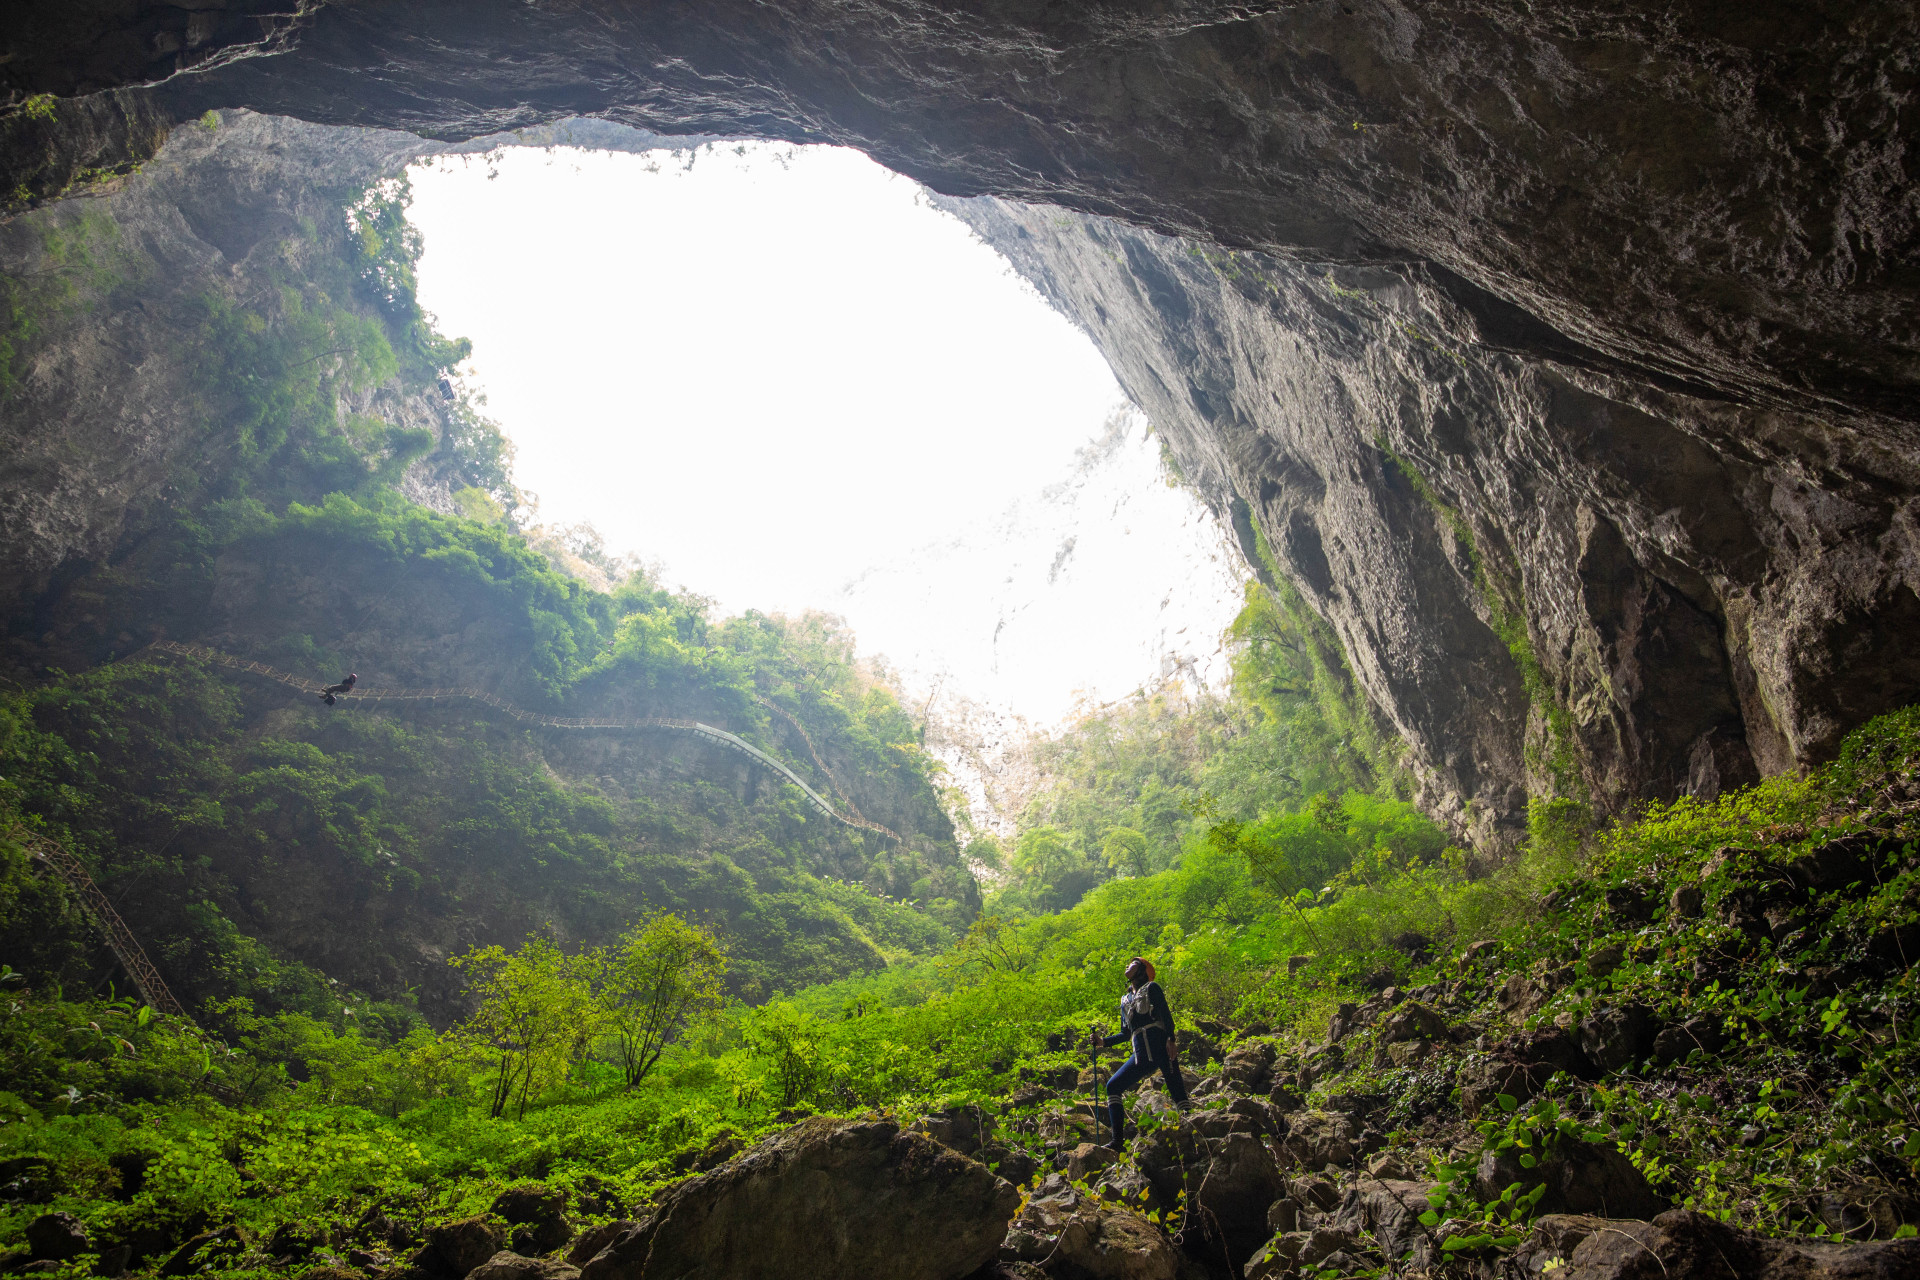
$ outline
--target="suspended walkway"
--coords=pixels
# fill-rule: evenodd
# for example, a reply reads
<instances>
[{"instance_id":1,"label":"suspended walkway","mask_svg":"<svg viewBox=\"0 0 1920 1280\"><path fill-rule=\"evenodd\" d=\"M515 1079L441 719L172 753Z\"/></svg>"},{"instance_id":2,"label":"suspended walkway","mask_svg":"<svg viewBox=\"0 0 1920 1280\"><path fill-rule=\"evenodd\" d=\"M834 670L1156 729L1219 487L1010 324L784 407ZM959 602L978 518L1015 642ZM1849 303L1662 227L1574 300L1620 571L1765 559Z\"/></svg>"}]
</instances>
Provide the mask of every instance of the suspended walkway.
<instances>
[{"instance_id":1,"label":"suspended walkway","mask_svg":"<svg viewBox=\"0 0 1920 1280\"><path fill-rule=\"evenodd\" d=\"M732 750L774 771L800 790L818 813L842 825L884 836L905 847L905 842L898 834L857 814L843 815L787 765L756 746L723 729L693 720L662 718L624 719L559 717L530 712L481 689L465 687L357 687L351 691L334 695L338 705L464 699L482 703L522 723L549 729L577 731L663 731L687 733ZM158 640L144 650L201 661L267 679L318 698L325 687L312 680L201 646ZM825 776L831 777L802 730L810 753ZM842 797L850 812L854 807Z\"/></svg>"}]
</instances>

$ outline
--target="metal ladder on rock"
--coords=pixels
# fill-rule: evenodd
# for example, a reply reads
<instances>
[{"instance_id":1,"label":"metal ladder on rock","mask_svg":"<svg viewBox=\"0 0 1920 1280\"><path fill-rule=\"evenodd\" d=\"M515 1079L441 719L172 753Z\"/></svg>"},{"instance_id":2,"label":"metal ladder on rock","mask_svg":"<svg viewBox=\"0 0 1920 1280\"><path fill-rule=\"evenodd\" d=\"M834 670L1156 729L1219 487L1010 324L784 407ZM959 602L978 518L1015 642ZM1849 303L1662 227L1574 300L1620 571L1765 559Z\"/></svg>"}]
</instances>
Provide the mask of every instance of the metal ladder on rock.
<instances>
[{"instance_id":1,"label":"metal ladder on rock","mask_svg":"<svg viewBox=\"0 0 1920 1280\"><path fill-rule=\"evenodd\" d=\"M157 1012L184 1019L188 1016L134 936L80 860L58 842L20 827L8 833L26 848L31 859L65 882L94 918L112 952L134 984L143 1002Z\"/></svg>"}]
</instances>

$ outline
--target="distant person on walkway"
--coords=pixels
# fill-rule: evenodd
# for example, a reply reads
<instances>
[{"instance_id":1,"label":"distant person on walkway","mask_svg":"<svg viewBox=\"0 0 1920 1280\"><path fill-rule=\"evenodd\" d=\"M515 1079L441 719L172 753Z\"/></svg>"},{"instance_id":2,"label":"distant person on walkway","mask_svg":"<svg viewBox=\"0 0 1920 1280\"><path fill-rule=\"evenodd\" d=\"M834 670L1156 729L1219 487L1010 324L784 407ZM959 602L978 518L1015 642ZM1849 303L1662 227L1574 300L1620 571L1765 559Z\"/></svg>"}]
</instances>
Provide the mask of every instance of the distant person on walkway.
<instances>
[{"instance_id":1,"label":"distant person on walkway","mask_svg":"<svg viewBox=\"0 0 1920 1280\"><path fill-rule=\"evenodd\" d=\"M1163 990L1156 980L1154 966L1142 957L1133 957L1124 969L1129 989L1121 1001L1121 1029L1114 1037L1105 1037L1095 1032L1096 1047L1101 1048L1126 1040L1131 1042L1132 1055L1108 1081L1108 1113L1115 1149L1123 1148L1125 1116L1121 1100L1125 1093L1158 1069L1165 1078L1169 1094L1180 1111L1189 1109L1187 1090L1175 1054L1173 1040L1173 1018Z\"/></svg>"},{"instance_id":2,"label":"distant person on walkway","mask_svg":"<svg viewBox=\"0 0 1920 1280\"><path fill-rule=\"evenodd\" d=\"M324 703L330 706L336 705L337 695L349 692L353 689L357 681L357 673L349 673L338 683L327 686L323 689L321 696Z\"/></svg>"}]
</instances>

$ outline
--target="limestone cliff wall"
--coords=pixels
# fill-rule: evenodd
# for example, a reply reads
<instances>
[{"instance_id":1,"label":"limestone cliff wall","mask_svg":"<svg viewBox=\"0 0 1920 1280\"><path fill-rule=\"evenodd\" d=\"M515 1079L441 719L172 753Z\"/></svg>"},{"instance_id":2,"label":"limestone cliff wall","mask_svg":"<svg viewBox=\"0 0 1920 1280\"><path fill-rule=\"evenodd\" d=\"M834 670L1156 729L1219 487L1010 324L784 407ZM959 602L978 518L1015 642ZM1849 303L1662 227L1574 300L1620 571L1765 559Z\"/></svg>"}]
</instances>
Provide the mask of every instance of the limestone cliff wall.
<instances>
[{"instance_id":1,"label":"limestone cliff wall","mask_svg":"<svg viewBox=\"0 0 1920 1280\"><path fill-rule=\"evenodd\" d=\"M511 0L394 0L379 4L210 0L190 6L126 5L117 0L26 0L0 40L0 192L44 194L152 145L147 110L183 121L210 107L240 107L460 139L587 113L667 133L740 133L852 145L944 192L1058 204L1169 232L1326 263L1433 263L1427 287L1502 330L1504 344L1541 355L1561 352L1739 400L1863 413L1911 444L1920 361L1912 266L1920 238L1920 191L1911 180L1920 20L1907 0L1755 0L1677 5L1649 0L1261 0L883 0L588 0L550 5ZM60 95L55 111L28 111L27 94Z\"/></svg>"},{"instance_id":2,"label":"limestone cliff wall","mask_svg":"<svg viewBox=\"0 0 1920 1280\"><path fill-rule=\"evenodd\" d=\"M1486 842L1505 843L1522 827L1528 797L1587 796L1606 812L1643 798L1706 793L1823 757L1848 727L1919 696L1920 460L1840 414L1805 414L1684 395L1581 365L1514 354L1486 318L1455 305L1451 288L1418 271L1317 267L1158 235L1112 221L992 200L945 201L1092 336L1199 488L1241 535L1251 561L1256 526L1284 572L1339 633L1358 682L1408 745L1429 806Z\"/></svg>"},{"instance_id":3,"label":"limestone cliff wall","mask_svg":"<svg viewBox=\"0 0 1920 1280\"><path fill-rule=\"evenodd\" d=\"M239 111L223 120L180 127L141 172L79 197L0 223L0 264L14 309L7 388L0 398L0 598L21 608L57 580L109 555L124 537L179 497L183 475L215 475L231 466L235 439L217 423L223 406L195 374L209 354L196 348L209 300L243 301L298 284L315 254L337 253L346 233L339 211L344 194L396 171L428 144L406 133L325 128ZM444 426L437 399L372 388L354 407L409 425Z\"/></svg>"}]
</instances>

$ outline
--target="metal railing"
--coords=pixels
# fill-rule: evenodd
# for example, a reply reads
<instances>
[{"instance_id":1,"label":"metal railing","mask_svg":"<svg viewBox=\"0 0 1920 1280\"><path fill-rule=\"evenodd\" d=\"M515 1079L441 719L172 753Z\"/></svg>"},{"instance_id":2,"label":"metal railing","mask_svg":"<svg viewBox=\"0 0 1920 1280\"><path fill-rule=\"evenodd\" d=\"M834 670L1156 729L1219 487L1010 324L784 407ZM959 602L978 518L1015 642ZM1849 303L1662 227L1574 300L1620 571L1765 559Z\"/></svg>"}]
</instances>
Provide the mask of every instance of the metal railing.
<instances>
[{"instance_id":1,"label":"metal railing","mask_svg":"<svg viewBox=\"0 0 1920 1280\"><path fill-rule=\"evenodd\" d=\"M134 936L79 859L56 841L17 826L8 834L26 847L31 858L65 882L95 919L109 947L134 984L143 1002L158 1012L184 1018L188 1017Z\"/></svg>"}]
</instances>

